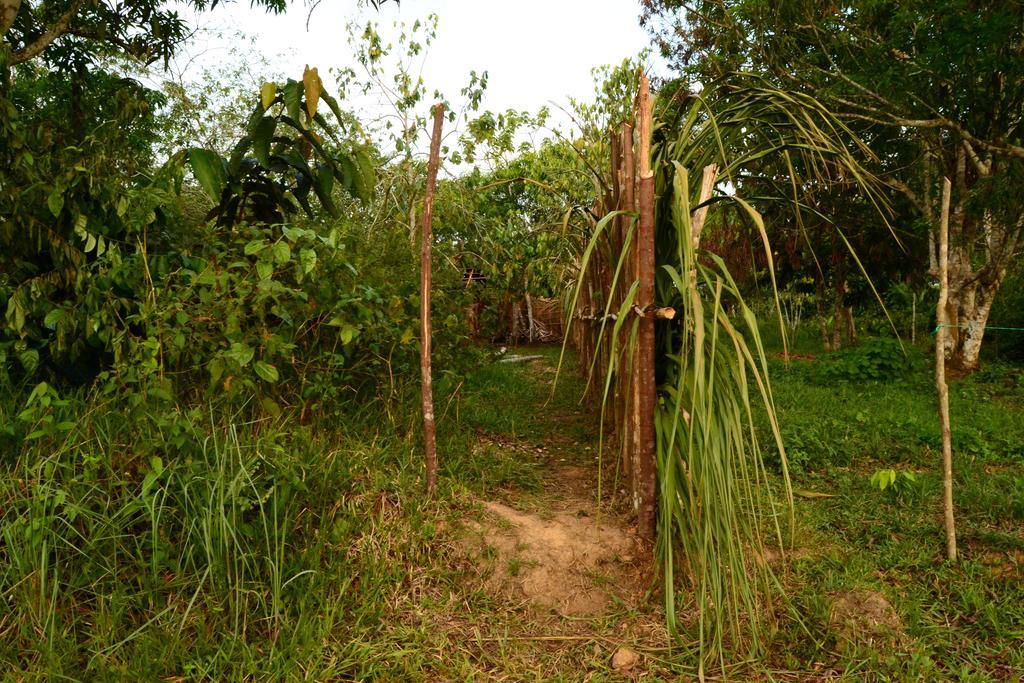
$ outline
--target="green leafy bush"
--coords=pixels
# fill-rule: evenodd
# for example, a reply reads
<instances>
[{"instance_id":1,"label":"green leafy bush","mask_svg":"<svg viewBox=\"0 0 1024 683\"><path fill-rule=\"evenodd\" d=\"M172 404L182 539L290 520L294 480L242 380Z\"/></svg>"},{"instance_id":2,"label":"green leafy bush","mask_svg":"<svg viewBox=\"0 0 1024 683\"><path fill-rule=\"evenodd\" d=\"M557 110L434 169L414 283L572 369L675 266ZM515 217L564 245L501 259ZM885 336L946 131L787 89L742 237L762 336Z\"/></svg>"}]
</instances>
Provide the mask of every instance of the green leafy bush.
<instances>
[{"instance_id":1,"label":"green leafy bush","mask_svg":"<svg viewBox=\"0 0 1024 683\"><path fill-rule=\"evenodd\" d=\"M822 379L830 380L859 381L876 381L885 382L905 377L912 367L912 362L907 350L895 339L877 338L843 350L821 361L818 371Z\"/></svg>"}]
</instances>

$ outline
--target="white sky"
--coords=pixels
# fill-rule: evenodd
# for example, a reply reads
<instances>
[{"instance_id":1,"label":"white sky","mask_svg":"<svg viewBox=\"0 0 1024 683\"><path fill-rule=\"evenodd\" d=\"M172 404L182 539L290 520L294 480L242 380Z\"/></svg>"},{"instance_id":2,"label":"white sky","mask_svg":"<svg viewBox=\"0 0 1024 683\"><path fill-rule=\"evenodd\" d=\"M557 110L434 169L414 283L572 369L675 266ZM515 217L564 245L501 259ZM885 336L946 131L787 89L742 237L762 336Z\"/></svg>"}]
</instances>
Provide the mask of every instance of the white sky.
<instances>
[{"instance_id":1,"label":"white sky","mask_svg":"<svg viewBox=\"0 0 1024 683\"><path fill-rule=\"evenodd\" d=\"M378 12L371 7L360 9L357 0L323 0L314 13L307 32L307 13L304 3L294 2L286 15L272 16L242 0L199 15L200 25L207 28L237 30L255 38L257 47L271 57L277 71L298 79L305 64L318 67L326 86L334 91L333 79L328 77L330 67L353 64L352 55L346 40L345 23L354 19L363 24L370 20L376 21L386 37L395 21L410 23L433 12L439 16L438 34L424 71L428 94L439 88L454 104L460 101L459 90L466 85L470 70L489 72L489 85L481 108L497 112L512 108L533 112L553 102L566 107L570 96L588 100L593 92L592 67L620 62L650 46L649 38L638 22L640 8L638 0L402 0L400 5L388 1ZM227 58L227 50L207 37L196 41L206 47L202 61ZM553 121L564 124L567 119L552 108Z\"/></svg>"}]
</instances>

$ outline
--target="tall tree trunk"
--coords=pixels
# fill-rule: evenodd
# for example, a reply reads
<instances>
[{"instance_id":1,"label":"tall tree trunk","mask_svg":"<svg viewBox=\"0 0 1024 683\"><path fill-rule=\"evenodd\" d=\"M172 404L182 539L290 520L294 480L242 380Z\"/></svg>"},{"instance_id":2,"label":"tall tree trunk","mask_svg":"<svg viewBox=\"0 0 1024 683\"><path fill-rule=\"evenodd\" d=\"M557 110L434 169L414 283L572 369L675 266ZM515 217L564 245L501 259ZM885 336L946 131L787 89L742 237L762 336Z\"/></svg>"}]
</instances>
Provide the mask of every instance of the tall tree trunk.
<instances>
[{"instance_id":1,"label":"tall tree trunk","mask_svg":"<svg viewBox=\"0 0 1024 683\"><path fill-rule=\"evenodd\" d=\"M848 305L844 307L844 318L847 338L849 345L856 345L858 340L852 305Z\"/></svg>"},{"instance_id":2,"label":"tall tree trunk","mask_svg":"<svg viewBox=\"0 0 1024 683\"><path fill-rule=\"evenodd\" d=\"M444 105L438 102L434 107L434 119L428 164L421 236L422 243L421 260L421 324L422 330L421 349L422 407L424 426L425 462L427 491L431 495L437 487L437 472L436 433L432 388L431 346L432 338L430 314L431 310L432 265L431 261L432 249L432 220L434 195L438 170L440 146L444 112Z\"/></svg>"},{"instance_id":3,"label":"tall tree trunk","mask_svg":"<svg viewBox=\"0 0 1024 683\"><path fill-rule=\"evenodd\" d=\"M949 249L949 297L947 305L947 331L945 349L949 366L959 373L970 373L980 368L980 352L989 315L997 293L1005 277L1005 267L990 267L979 274L972 269L968 254L961 248Z\"/></svg>"},{"instance_id":4,"label":"tall tree trunk","mask_svg":"<svg viewBox=\"0 0 1024 683\"><path fill-rule=\"evenodd\" d=\"M826 292L824 274L818 272L816 276L816 308L823 350L829 353L832 349L827 323L827 319L825 311L825 304Z\"/></svg>"},{"instance_id":5,"label":"tall tree trunk","mask_svg":"<svg viewBox=\"0 0 1024 683\"><path fill-rule=\"evenodd\" d=\"M13 24L20 8L21 0L0 0L0 39Z\"/></svg>"},{"instance_id":6,"label":"tall tree trunk","mask_svg":"<svg viewBox=\"0 0 1024 683\"><path fill-rule=\"evenodd\" d=\"M831 351L839 351L842 347L843 312L846 287L846 254L842 251L843 247L838 236L833 236L832 243L831 266L832 279L834 288Z\"/></svg>"},{"instance_id":7,"label":"tall tree trunk","mask_svg":"<svg viewBox=\"0 0 1024 683\"><path fill-rule=\"evenodd\" d=\"M948 300L945 308L947 315L944 348L949 367L959 373L973 372L980 367L979 358L986 324L996 295L1005 278L1007 269L1024 234L1024 214L1011 219L986 210L980 217L967 209L975 187L968 169L968 159L977 179L995 176L1000 166L993 166L993 159L981 160L965 140L957 148L954 173L951 180L953 201L946 223L950 243L948 247ZM924 186L920 196L904 186L904 191L931 224L929 235L929 257L930 273L938 278L937 237L942 226L939 198L929 190L937 172L932 155L926 155Z\"/></svg>"},{"instance_id":8,"label":"tall tree trunk","mask_svg":"<svg viewBox=\"0 0 1024 683\"><path fill-rule=\"evenodd\" d=\"M842 333L844 306L845 284L845 279L841 273L837 272L835 276L835 282L832 340L831 346L833 351L839 351L842 347Z\"/></svg>"}]
</instances>

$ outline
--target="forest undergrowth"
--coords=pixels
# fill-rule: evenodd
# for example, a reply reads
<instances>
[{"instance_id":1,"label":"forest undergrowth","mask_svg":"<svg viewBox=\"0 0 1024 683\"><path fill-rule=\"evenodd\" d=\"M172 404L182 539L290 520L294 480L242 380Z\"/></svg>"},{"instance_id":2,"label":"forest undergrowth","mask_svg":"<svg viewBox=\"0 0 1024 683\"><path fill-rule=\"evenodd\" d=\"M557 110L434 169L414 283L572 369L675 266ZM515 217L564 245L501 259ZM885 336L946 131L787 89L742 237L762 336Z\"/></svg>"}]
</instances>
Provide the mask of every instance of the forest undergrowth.
<instances>
[{"instance_id":1,"label":"forest undergrowth","mask_svg":"<svg viewBox=\"0 0 1024 683\"><path fill-rule=\"evenodd\" d=\"M616 499L614 455L598 457L597 416L578 402L582 382L577 368L565 367L551 394L558 348L513 349L542 358L522 363L496 363L490 354L461 381L443 385L438 393L442 484L437 498L423 497L420 454L410 410L383 424L374 412L347 409L300 424L295 414L251 422L199 406L129 419L113 405L35 391L22 406L5 397L3 423L31 418L34 436L3 459L1 528L7 555L0 581L5 609L0 622L0 660L18 680L165 678L180 680L382 679L425 680L668 680L695 675L693 652L668 636L642 546L635 544L623 501ZM1020 424L1004 413L1024 414L1024 387L1001 369L953 384L963 563L953 567L940 562L936 428L928 404L927 369L913 366L895 382L850 383L822 374L820 360L776 361L773 370L777 402L793 464L799 523L794 549L767 557L785 586L792 606L767 645L766 660L707 674L741 680L861 679L868 671L898 679L1007 680L1021 670L1024 492ZM535 590L549 563L566 557L535 552L547 536L529 536L530 530L568 529L582 538L595 527L626 541L567 579L553 601ZM880 491L872 475L892 467L900 484ZM595 491L599 461L604 468L606 498L598 511ZM578 611L569 604L581 595L589 601Z\"/></svg>"}]
</instances>

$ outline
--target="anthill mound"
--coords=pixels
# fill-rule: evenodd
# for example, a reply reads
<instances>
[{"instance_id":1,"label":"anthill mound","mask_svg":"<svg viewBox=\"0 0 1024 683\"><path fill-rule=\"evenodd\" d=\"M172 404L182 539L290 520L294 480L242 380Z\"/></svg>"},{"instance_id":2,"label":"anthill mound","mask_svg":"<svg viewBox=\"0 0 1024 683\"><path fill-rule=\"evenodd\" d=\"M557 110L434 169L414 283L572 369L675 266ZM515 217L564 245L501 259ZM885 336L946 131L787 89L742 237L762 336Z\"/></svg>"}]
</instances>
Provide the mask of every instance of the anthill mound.
<instances>
[{"instance_id":1,"label":"anthill mound","mask_svg":"<svg viewBox=\"0 0 1024 683\"><path fill-rule=\"evenodd\" d=\"M606 514L599 517L587 509L593 507L593 501L579 500L570 489L567 495L551 502L551 508L540 512L526 512L498 502L484 502L485 514L479 519L469 523L463 546L473 556L485 589L494 595L527 602L571 617L601 614L615 596L628 604L635 604L646 585L640 578L642 571L639 560L643 555L635 532L618 517Z\"/></svg>"},{"instance_id":2,"label":"anthill mound","mask_svg":"<svg viewBox=\"0 0 1024 683\"><path fill-rule=\"evenodd\" d=\"M831 628L840 640L848 644L857 645L897 644L904 636L900 619L894 608L881 593L868 590L856 590L839 594L834 597L829 619Z\"/></svg>"}]
</instances>

